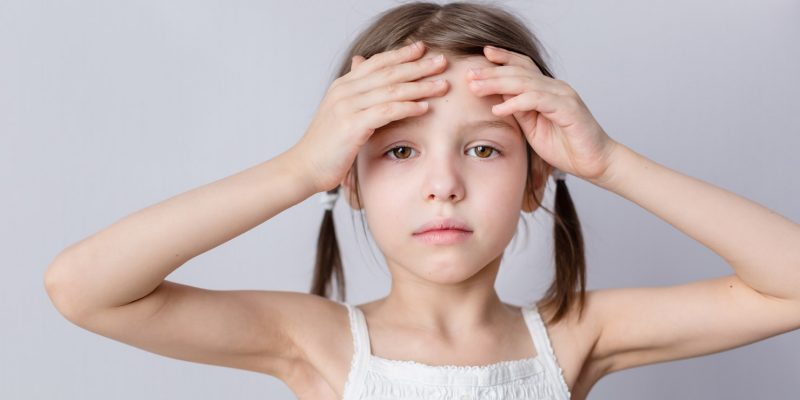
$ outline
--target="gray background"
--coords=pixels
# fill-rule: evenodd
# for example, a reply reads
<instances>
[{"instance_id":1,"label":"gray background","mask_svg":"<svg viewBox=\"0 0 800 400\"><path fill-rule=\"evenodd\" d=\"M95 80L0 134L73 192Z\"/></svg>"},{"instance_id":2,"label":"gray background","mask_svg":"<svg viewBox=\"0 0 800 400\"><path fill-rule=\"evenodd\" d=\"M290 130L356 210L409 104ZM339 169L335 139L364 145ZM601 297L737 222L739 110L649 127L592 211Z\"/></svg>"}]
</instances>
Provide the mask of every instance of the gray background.
<instances>
[{"instance_id":1,"label":"gray background","mask_svg":"<svg viewBox=\"0 0 800 400\"><path fill-rule=\"evenodd\" d=\"M372 16L400 2L356 0L299 3L252 1L0 1L0 161L3 220L0 237L5 248L0 294L0 399L143 399L295 398L284 384L271 376L166 358L84 331L65 320L51 304L43 288L43 272L57 252L136 210L239 171L287 150L303 135L348 43ZM800 4L789 0L715 2L563 1L500 1L521 14L546 46L554 73L576 89L610 136L653 160L752 199L793 220L800 221L797 150L800 146L800 77ZM585 229L590 288L672 285L733 272L717 255L632 202L573 177L567 180ZM591 392L590 399L730 399L795 397L800 387L800 332L795 331L727 352L619 372L602 379ZM170 280L215 289L308 290L316 238L323 211L314 196L237 238L196 258L169 276ZM518 304L539 298L552 278L550 219L539 211L531 218L531 240L513 242L497 280L502 300ZM353 230L348 209L340 201L335 208L351 303L361 303L385 295L390 282L384 265L374 263L358 223ZM548 191L545 204L552 204L552 191Z\"/></svg>"}]
</instances>

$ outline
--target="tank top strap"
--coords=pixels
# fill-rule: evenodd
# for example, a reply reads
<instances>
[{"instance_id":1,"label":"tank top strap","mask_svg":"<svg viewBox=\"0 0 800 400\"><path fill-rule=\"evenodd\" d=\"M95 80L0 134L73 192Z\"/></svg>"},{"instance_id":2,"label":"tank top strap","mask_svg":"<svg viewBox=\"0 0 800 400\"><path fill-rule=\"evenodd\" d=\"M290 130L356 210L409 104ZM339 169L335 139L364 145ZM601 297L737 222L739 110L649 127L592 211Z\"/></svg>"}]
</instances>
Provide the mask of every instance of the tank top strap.
<instances>
[{"instance_id":1,"label":"tank top strap","mask_svg":"<svg viewBox=\"0 0 800 400\"><path fill-rule=\"evenodd\" d=\"M365 318L362 311L354 305L342 302L338 302L347 308L351 334L353 341L354 352L351 361L350 369L343 394L343 399L355 399L361 386L359 383L363 381L368 368L369 357L371 353L371 347Z\"/></svg>"},{"instance_id":2,"label":"tank top strap","mask_svg":"<svg viewBox=\"0 0 800 400\"><path fill-rule=\"evenodd\" d=\"M527 325L537 352L537 356L548 371L547 378L552 380L552 384L563 389L563 393L566 393L571 396L568 386L564 377L562 369L558 363L550 341L546 326L535 303L530 304L522 307L523 315ZM569 396L564 399L568 400Z\"/></svg>"}]
</instances>

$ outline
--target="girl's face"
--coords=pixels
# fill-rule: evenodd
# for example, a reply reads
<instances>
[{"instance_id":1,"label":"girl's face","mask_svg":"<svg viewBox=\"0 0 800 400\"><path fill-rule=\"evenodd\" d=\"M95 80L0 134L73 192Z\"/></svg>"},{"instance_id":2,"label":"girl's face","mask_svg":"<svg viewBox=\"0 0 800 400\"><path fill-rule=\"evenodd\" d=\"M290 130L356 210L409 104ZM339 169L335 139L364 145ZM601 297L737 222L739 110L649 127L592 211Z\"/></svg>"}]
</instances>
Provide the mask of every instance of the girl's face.
<instances>
[{"instance_id":1,"label":"girl's face","mask_svg":"<svg viewBox=\"0 0 800 400\"><path fill-rule=\"evenodd\" d=\"M448 92L442 96L428 98L429 108L425 114L396 121L377 130L358 154L357 163L361 201L370 231L393 273L400 272L397 267L422 279L444 284L464 281L499 257L515 234L522 208L527 171L526 140L513 116L498 117L491 113L491 106L503 102L500 95L478 97L467 86L467 72L470 67L496 66L482 56L472 56L457 60L448 56L448 67L443 73L424 77L419 80L447 79L449 86ZM464 241L447 245L426 243L413 234L423 225L439 218L455 218L465 222L472 231ZM344 182L345 198L349 198L348 182Z\"/></svg>"}]
</instances>

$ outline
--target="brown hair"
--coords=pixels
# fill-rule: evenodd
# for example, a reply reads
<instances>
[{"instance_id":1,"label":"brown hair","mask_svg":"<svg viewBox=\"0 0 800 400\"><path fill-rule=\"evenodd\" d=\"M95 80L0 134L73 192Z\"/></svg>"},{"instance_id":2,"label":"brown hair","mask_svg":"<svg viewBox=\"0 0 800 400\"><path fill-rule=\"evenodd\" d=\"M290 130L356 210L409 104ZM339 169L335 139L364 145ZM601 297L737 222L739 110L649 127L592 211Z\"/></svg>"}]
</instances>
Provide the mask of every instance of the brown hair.
<instances>
[{"instance_id":1,"label":"brown hair","mask_svg":"<svg viewBox=\"0 0 800 400\"><path fill-rule=\"evenodd\" d=\"M528 56L545 76L554 78L541 56L543 49L531 31L512 13L497 6L467 2L459 2L442 5L425 2L414 2L398 6L382 13L354 40L340 65L336 79L348 73L352 56L359 55L368 58L376 54L404 46L418 40L424 41L427 47L454 58L484 54L482 46L489 45L502 48ZM555 277L542 299L545 307L556 307L551 322L559 322L579 298L581 314L585 301L585 269L584 247L580 223L565 181L556 180L554 212L542 206L534 190L546 182L548 176L542 176L546 163L527 145L528 172L525 192L528 198L533 198L538 206L553 216ZM332 275L336 274L337 296L341 302L346 298L342 263L336 237L332 210L326 210L321 224L311 293L328 298L330 294ZM359 204L357 168L354 161L351 171L353 204ZM531 167L532 158L538 167L535 176ZM340 186L327 193L338 193ZM579 291L574 290L579 285Z\"/></svg>"}]
</instances>

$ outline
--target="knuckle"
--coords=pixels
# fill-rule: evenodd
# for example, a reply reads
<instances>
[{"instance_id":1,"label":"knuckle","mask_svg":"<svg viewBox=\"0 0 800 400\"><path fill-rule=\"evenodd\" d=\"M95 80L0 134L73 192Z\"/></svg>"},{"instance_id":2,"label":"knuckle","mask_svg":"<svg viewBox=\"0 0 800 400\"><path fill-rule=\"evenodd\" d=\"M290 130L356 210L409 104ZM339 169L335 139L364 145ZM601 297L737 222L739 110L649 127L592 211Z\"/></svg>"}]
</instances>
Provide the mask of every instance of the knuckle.
<instances>
[{"instance_id":1,"label":"knuckle","mask_svg":"<svg viewBox=\"0 0 800 400\"><path fill-rule=\"evenodd\" d=\"M580 106L580 101L575 97L569 96L566 101L567 101L568 106L572 108L576 108Z\"/></svg>"},{"instance_id":2,"label":"knuckle","mask_svg":"<svg viewBox=\"0 0 800 400\"><path fill-rule=\"evenodd\" d=\"M387 68L382 71L381 76L382 79L387 81L391 81L396 80L398 73L397 69L395 68Z\"/></svg>"},{"instance_id":3,"label":"knuckle","mask_svg":"<svg viewBox=\"0 0 800 400\"><path fill-rule=\"evenodd\" d=\"M346 84L342 81L338 81L340 82L335 82L331 85L329 87L326 94L327 97L336 100L342 98L343 89Z\"/></svg>"},{"instance_id":4,"label":"knuckle","mask_svg":"<svg viewBox=\"0 0 800 400\"><path fill-rule=\"evenodd\" d=\"M555 82L562 91L566 93L571 95L576 94L574 90L567 82L560 79L556 79Z\"/></svg>"},{"instance_id":5,"label":"knuckle","mask_svg":"<svg viewBox=\"0 0 800 400\"><path fill-rule=\"evenodd\" d=\"M579 96L577 92L572 88L568 86L564 88L564 90L567 96L577 101L579 100Z\"/></svg>"},{"instance_id":6,"label":"knuckle","mask_svg":"<svg viewBox=\"0 0 800 400\"><path fill-rule=\"evenodd\" d=\"M580 97L578 93L575 89L568 85L567 84L567 88L568 92L571 96L576 98L579 99Z\"/></svg>"},{"instance_id":7,"label":"knuckle","mask_svg":"<svg viewBox=\"0 0 800 400\"><path fill-rule=\"evenodd\" d=\"M387 85L385 89L387 93L388 94L393 96L396 95L400 92L401 88L399 84L395 83L390 83L392 84Z\"/></svg>"},{"instance_id":8,"label":"knuckle","mask_svg":"<svg viewBox=\"0 0 800 400\"><path fill-rule=\"evenodd\" d=\"M381 114L389 114L393 111L394 107L393 107L392 103L383 103L379 105L378 106L376 110L377 111Z\"/></svg>"},{"instance_id":9,"label":"knuckle","mask_svg":"<svg viewBox=\"0 0 800 400\"><path fill-rule=\"evenodd\" d=\"M353 77L352 73L347 73L347 74L340 76L334 80L332 84L331 83L331 87L340 87L345 86L349 83L350 83Z\"/></svg>"},{"instance_id":10,"label":"knuckle","mask_svg":"<svg viewBox=\"0 0 800 400\"><path fill-rule=\"evenodd\" d=\"M539 90L533 90L529 92L528 91L528 95L531 100L535 100L536 101L540 100L543 96L543 92Z\"/></svg>"}]
</instances>

